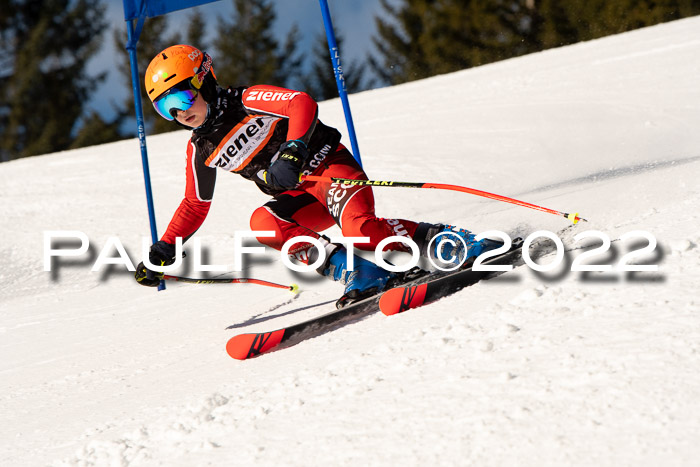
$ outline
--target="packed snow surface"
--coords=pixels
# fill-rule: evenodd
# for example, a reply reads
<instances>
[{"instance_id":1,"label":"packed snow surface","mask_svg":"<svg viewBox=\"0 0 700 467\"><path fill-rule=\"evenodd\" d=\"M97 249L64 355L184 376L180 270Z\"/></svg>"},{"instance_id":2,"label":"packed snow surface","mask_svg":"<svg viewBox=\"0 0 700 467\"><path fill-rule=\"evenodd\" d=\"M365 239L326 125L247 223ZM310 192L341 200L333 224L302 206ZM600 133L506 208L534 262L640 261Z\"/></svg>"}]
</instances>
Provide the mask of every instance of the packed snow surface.
<instances>
[{"instance_id":1,"label":"packed snow surface","mask_svg":"<svg viewBox=\"0 0 700 467\"><path fill-rule=\"evenodd\" d=\"M696 465L700 454L700 154L700 18L692 18L465 71L350 96L365 169L372 179L458 184L504 195L565 212L578 212L590 221L573 226L565 218L469 195L435 190L374 188L378 216L451 223L476 231L495 230L526 235L539 229L556 234L568 251L558 267L554 253L540 261L557 267L541 274L526 266L425 307L388 318L378 312L310 337L292 346L244 362L231 359L225 352L226 341L236 333L273 330L330 311L343 288L311 274L292 274L272 249L246 262L244 270L226 277L254 277L287 284L300 283L302 294L252 285L198 285L170 283L164 292L138 286L122 263L90 271L97 260L120 257L116 245L122 245L134 265L141 260L142 238L150 238L139 149L136 139L0 164L0 233L0 464L7 466L60 465L574 465L617 466ZM232 267L234 232L249 230L249 214L268 199L250 182L221 172L211 213L198 233L207 263ZM158 231L162 234L184 191L185 130L148 138ZM81 231L89 238L90 250L76 257L54 259L51 272L44 271L45 234L51 231ZM608 272L571 272L578 255L601 245L604 237L613 242L581 263L613 266ZM345 130L340 102L321 103L320 119ZM617 269L621 258L629 265L658 265L658 271L626 272ZM52 248L76 249L79 240L53 241ZM190 258L181 272L195 275ZM600 232L588 238L575 237L590 230Z\"/></svg>"}]
</instances>

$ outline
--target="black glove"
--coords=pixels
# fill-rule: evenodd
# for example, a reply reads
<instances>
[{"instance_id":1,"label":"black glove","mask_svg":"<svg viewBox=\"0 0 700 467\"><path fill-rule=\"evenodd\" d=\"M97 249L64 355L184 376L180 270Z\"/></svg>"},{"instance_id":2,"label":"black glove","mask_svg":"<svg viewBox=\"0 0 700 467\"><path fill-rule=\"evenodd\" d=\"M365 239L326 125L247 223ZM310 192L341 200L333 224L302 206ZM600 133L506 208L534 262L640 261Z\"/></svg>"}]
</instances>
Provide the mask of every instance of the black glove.
<instances>
[{"instance_id":1,"label":"black glove","mask_svg":"<svg viewBox=\"0 0 700 467\"><path fill-rule=\"evenodd\" d=\"M153 265L162 266L167 266L173 264L175 260L175 245L167 243L161 240L151 246L149 254L149 260ZM163 273L151 270L145 267L144 263L142 262L136 267L135 278L138 283L145 286L154 287L158 286L163 277Z\"/></svg>"},{"instance_id":2,"label":"black glove","mask_svg":"<svg viewBox=\"0 0 700 467\"><path fill-rule=\"evenodd\" d=\"M309 154L306 144L300 140L290 140L281 145L279 158L271 164L268 170L264 175L266 184L274 188L289 189L295 188L300 183L300 171Z\"/></svg>"}]
</instances>

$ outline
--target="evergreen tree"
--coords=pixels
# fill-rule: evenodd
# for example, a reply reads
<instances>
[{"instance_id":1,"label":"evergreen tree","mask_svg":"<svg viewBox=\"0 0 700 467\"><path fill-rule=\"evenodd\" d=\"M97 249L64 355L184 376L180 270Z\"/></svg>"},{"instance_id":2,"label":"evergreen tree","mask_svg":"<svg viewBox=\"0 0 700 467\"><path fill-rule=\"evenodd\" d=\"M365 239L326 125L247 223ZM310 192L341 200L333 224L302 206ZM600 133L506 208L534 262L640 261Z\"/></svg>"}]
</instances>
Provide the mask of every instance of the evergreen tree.
<instances>
[{"instance_id":1,"label":"evergreen tree","mask_svg":"<svg viewBox=\"0 0 700 467\"><path fill-rule=\"evenodd\" d=\"M700 14L700 0L618 0L614 2L603 0L571 0L564 2L553 0L538 0L535 8L539 17L543 19L539 33L543 48L566 45L628 31L686 17Z\"/></svg>"},{"instance_id":2,"label":"evergreen tree","mask_svg":"<svg viewBox=\"0 0 700 467\"><path fill-rule=\"evenodd\" d=\"M455 0L403 0L398 3L381 0L384 13L376 19L377 35L372 38L380 57L373 58L370 63L375 72L387 83L394 84L480 65L545 49L597 38L684 17L700 14L700 0Z\"/></svg>"},{"instance_id":3,"label":"evergreen tree","mask_svg":"<svg viewBox=\"0 0 700 467\"><path fill-rule=\"evenodd\" d=\"M98 112L92 110L84 120L80 130L68 148L73 149L83 147L97 145L120 140L124 138L119 129L120 124L122 120L119 115L114 121L108 122L101 117Z\"/></svg>"},{"instance_id":4,"label":"evergreen tree","mask_svg":"<svg viewBox=\"0 0 700 467\"><path fill-rule=\"evenodd\" d=\"M233 0L235 13L232 22L220 17L216 30L214 65L219 82L234 86L258 84L269 84L287 87L298 75L302 60L296 56L296 43L298 39L298 30L294 25L291 29L284 44L281 48L273 34L274 21L276 17L273 6L268 0Z\"/></svg>"},{"instance_id":5,"label":"evergreen tree","mask_svg":"<svg viewBox=\"0 0 700 467\"><path fill-rule=\"evenodd\" d=\"M86 108L89 99L105 75L89 76L86 72L86 65L99 49L102 32L106 25L104 19L104 6L100 1L78 0L53 0L49 2L38 0L4 1L0 9L0 47L3 51L3 75L0 90L0 161L63 150L71 145L76 124Z\"/></svg>"},{"instance_id":6,"label":"evergreen tree","mask_svg":"<svg viewBox=\"0 0 700 467\"><path fill-rule=\"evenodd\" d=\"M187 28L185 34L185 39L184 43L186 44L195 46L201 50L207 52L209 49L209 45L205 38L206 28L207 26L199 8L195 8L188 14L187 21Z\"/></svg>"},{"instance_id":7,"label":"evergreen tree","mask_svg":"<svg viewBox=\"0 0 700 467\"><path fill-rule=\"evenodd\" d=\"M376 59L369 60L372 68L384 81L393 84L450 72L499 60L527 50L522 47L522 33L519 29L523 20L516 13L513 2L502 0L405 0L401 6L393 6L386 0L381 0L384 13L375 19L378 36L373 37L373 42L381 57L381 63Z\"/></svg>"},{"instance_id":8,"label":"evergreen tree","mask_svg":"<svg viewBox=\"0 0 700 467\"><path fill-rule=\"evenodd\" d=\"M282 47L278 53L278 67L276 75L274 79L276 83L280 83L282 87L296 88L299 81L303 62L303 56L297 53L297 45L300 39L299 27L295 24L292 25L285 41Z\"/></svg>"},{"instance_id":9,"label":"evergreen tree","mask_svg":"<svg viewBox=\"0 0 700 467\"><path fill-rule=\"evenodd\" d=\"M373 37L373 42L381 57L383 63L379 63L375 58L370 59L370 65L382 80L390 84L396 84L430 75L427 63L418 41L423 31L423 23L418 10L414 10L414 5L408 0L401 8L391 6L387 0L380 0L384 13L375 18L378 37ZM417 74L411 70L426 70L425 73Z\"/></svg>"},{"instance_id":10,"label":"evergreen tree","mask_svg":"<svg viewBox=\"0 0 700 467\"><path fill-rule=\"evenodd\" d=\"M310 70L301 77L301 84L300 88L307 92L319 101L330 99L339 96L326 36L323 32L316 36L312 50L312 61ZM364 85L364 79L367 65L353 60L348 67L342 62L343 73L346 83L346 88L349 93L367 89L370 84ZM344 38L336 32L336 42L342 54Z\"/></svg>"}]
</instances>

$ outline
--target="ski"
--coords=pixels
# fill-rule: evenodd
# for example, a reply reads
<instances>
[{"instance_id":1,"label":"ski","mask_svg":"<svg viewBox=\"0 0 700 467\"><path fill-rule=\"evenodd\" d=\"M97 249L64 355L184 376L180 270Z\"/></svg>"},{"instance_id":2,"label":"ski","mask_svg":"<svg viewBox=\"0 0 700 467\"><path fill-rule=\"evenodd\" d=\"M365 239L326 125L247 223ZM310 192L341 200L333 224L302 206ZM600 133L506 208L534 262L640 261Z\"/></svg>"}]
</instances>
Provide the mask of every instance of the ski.
<instances>
[{"instance_id":1,"label":"ski","mask_svg":"<svg viewBox=\"0 0 700 467\"><path fill-rule=\"evenodd\" d=\"M437 272L422 275L399 286L395 286L387 291L350 304L344 307L306 321L268 332L238 334L229 339L226 346L227 353L234 359L243 360L257 356L275 349L286 343L296 342L303 339L304 335L314 335L314 331L321 329L334 324L339 324L343 321L368 315L380 309L382 297L387 293L397 294L396 290L425 290L427 284L441 284L453 277L455 282L462 281L463 285L454 291L472 284L467 283L467 278L477 279L473 283L485 277L481 272L474 272L469 269L462 269L457 272ZM502 260L508 261L514 252L519 252L522 245L522 239L516 239L511 249L484 262L484 264L493 264ZM418 306L416 299L411 302ZM434 285L429 290L434 290Z\"/></svg>"},{"instance_id":2,"label":"ski","mask_svg":"<svg viewBox=\"0 0 700 467\"><path fill-rule=\"evenodd\" d=\"M379 294L353 303L339 309L309 320L270 332L240 334L232 337L227 343L226 348L227 353L234 359L243 360L268 352L306 333L310 334L314 330L321 329L331 324L338 324L344 320L369 314L377 311L379 306Z\"/></svg>"},{"instance_id":3,"label":"ski","mask_svg":"<svg viewBox=\"0 0 700 467\"><path fill-rule=\"evenodd\" d=\"M381 292L363 299L349 303L341 308L317 317L270 332L238 334L229 339L226 346L227 353L233 358L243 360L268 352L285 343L302 340L304 335L313 335L313 332L333 324L339 324L343 321L364 316L379 310L379 302ZM417 283L421 280L432 275L427 272L415 268L406 272L401 281L392 287Z\"/></svg>"},{"instance_id":4,"label":"ski","mask_svg":"<svg viewBox=\"0 0 700 467\"><path fill-rule=\"evenodd\" d=\"M506 271L494 271L474 270L470 268L449 274L431 275L425 280L420 283L408 284L392 288L383 293L379 300L379 307L383 314L390 316L430 303L459 291L480 281L494 277ZM504 253L483 261L482 265L508 265L513 266L521 258L522 240L518 239L514 242L509 250Z\"/></svg>"}]
</instances>

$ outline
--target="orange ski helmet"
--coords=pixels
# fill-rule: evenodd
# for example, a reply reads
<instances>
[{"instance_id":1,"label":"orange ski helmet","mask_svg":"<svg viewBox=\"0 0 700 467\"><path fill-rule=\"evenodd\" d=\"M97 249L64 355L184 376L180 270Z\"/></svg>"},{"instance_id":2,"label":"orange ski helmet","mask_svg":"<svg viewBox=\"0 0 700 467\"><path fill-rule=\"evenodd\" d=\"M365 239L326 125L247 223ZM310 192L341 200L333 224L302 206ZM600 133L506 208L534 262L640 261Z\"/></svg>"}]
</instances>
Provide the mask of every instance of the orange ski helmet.
<instances>
[{"instance_id":1,"label":"orange ski helmet","mask_svg":"<svg viewBox=\"0 0 700 467\"><path fill-rule=\"evenodd\" d=\"M159 109L158 103L177 90L191 90L193 100L206 83L211 83L209 87L216 84L216 78L213 70L211 57L207 54L192 46L186 45L175 45L169 47L157 54L146 69L145 78L145 87L149 98L160 115L169 120L173 119L169 108ZM189 103L179 110L185 110L193 104ZM203 93L203 97L208 101L207 96Z\"/></svg>"}]
</instances>

